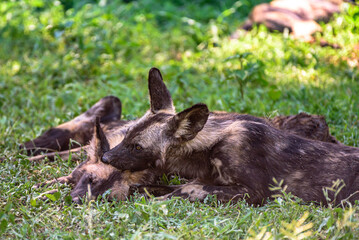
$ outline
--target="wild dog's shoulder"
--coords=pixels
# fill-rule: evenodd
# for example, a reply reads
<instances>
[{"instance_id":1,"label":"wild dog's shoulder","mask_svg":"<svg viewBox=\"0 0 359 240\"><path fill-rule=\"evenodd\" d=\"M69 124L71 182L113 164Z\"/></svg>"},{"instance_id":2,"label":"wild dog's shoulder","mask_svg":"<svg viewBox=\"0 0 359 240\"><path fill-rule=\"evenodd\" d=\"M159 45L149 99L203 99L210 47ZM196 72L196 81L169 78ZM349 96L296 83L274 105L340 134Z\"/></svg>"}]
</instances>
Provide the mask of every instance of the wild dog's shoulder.
<instances>
[{"instance_id":1,"label":"wild dog's shoulder","mask_svg":"<svg viewBox=\"0 0 359 240\"><path fill-rule=\"evenodd\" d=\"M268 124L270 123L266 120L262 118L257 117L247 114L242 114L231 112L217 111L213 111L215 112L210 112L209 119L213 121L221 123L221 122L240 121L247 121L260 123L264 124Z\"/></svg>"},{"instance_id":2,"label":"wild dog's shoulder","mask_svg":"<svg viewBox=\"0 0 359 240\"><path fill-rule=\"evenodd\" d=\"M257 153L261 149L268 152L266 153L284 154L288 160L290 156L306 156L305 158L310 161L316 161L322 159L344 159L350 156L354 156L357 160L359 156L359 148L338 144L331 142L319 141L315 138L311 139L305 137L305 135L298 134L294 134L291 132L284 131L270 125L251 121L242 121L240 125L243 135L241 138L246 140L248 145Z\"/></svg>"},{"instance_id":3,"label":"wild dog's shoulder","mask_svg":"<svg viewBox=\"0 0 359 240\"><path fill-rule=\"evenodd\" d=\"M205 147L212 146L224 140L225 141L233 141L240 142L248 138L247 136L251 134L251 131L257 132L257 134L260 134L258 128L272 127L265 119L264 119L245 114L232 113L228 112L211 112L207 121L202 131L199 132L194 140L189 142L190 145L195 142L199 143L196 145L207 146ZM264 132L264 130L260 132Z\"/></svg>"}]
</instances>

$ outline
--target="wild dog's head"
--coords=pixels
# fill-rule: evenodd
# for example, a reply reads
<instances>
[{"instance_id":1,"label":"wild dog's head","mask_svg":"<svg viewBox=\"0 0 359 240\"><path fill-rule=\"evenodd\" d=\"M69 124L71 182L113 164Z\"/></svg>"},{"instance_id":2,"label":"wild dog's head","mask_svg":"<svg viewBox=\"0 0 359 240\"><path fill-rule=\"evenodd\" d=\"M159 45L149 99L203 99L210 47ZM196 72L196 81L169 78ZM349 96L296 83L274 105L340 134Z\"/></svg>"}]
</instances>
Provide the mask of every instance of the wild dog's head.
<instances>
[{"instance_id":1,"label":"wild dog's head","mask_svg":"<svg viewBox=\"0 0 359 240\"><path fill-rule=\"evenodd\" d=\"M97 117L96 122L95 130L88 152L88 160L75 169L71 175L74 186L71 195L74 201L77 202L87 194L93 200L110 189L109 200L113 199L124 200L128 195L130 185L135 184L142 184L146 174L144 171L132 173L128 171L121 171L109 165L102 163L100 160L104 153L110 149L110 144L100 126L99 120Z\"/></svg>"},{"instance_id":2,"label":"wild dog's head","mask_svg":"<svg viewBox=\"0 0 359 240\"><path fill-rule=\"evenodd\" d=\"M198 132L202 130L207 120L209 113L207 106L204 104L197 104L177 114L176 115L170 93L163 81L160 71L156 68L152 68L149 73L148 83L151 109L131 127L126 134L123 141L114 148L104 154L102 158L103 162L111 165L119 169L126 170L137 171L162 166L165 164L167 155L169 149L180 145L195 138Z\"/></svg>"}]
</instances>

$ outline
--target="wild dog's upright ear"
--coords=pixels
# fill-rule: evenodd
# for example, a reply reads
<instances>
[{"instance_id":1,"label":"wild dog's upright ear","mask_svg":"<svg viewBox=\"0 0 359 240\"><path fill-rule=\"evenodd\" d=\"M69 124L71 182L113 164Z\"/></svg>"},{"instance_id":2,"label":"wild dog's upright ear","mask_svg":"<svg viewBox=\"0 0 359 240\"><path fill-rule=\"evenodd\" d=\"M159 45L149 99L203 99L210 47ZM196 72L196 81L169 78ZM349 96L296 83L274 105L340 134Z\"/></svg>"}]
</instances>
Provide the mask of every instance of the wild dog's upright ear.
<instances>
[{"instance_id":1,"label":"wild dog's upright ear","mask_svg":"<svg viewBox=\"0 0 359 240\"><path fill-rule=\"evenodd\" d=\"M169 91L163 81L162 76L158 68L151 68L149 72L148 83L149 92L150 98L151 109L152 113L156 113L161 110L169 110L174 112L174 108L171 96Z\"/></svg>"},{"instance_id":2,"label":"wild dog's upright ear","mask_svg":"<svg viewBox=\"0 0 359 240\"><path fill-rule=\"evenodd\" d=\"M100 118L98 117L96 117L96 121L93 140L92 146L93 148L93 156L96 160L100 160L105 152L109 151L110 150L110 146L106 137L100 125Z\"/></svg>"},{"instance_id":3,"label":"wild dog's upright ear","mask_svg":"<svg viewBox=\"0 0 359 240\"><path fill-rule=\"evenodd\" d=\"M209 114L208 108L205 104L199 103L179 113L170 119L168 125L168 129L167 133L172 136L181 141L187 141L192 140L196 136L198 132L202 130L204 126L207 121Z\"/></svg>"}]
</instances>

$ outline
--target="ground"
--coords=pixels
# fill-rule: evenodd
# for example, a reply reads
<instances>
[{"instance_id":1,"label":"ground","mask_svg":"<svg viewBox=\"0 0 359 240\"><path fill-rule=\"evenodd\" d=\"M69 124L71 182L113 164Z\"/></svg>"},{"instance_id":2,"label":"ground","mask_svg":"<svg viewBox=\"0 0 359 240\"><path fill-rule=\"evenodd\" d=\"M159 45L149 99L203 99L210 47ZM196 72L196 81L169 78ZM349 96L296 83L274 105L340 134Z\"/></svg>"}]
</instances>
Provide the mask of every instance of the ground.
<instances>
[{"instance_id":1,"label":"ground","mask_svg":"<svg viewBox=\"0 0 359 240\"><path fill-rule=\"evenodd\" d=\"M245 202L222 204L210 197L205 203L190 203L186 200L174 199L166 201L146 200L136 195L128 201L110 203L102 199L80 205L72 204L68 195L70 187L59 187L61 194L53 195L49 201L42 201L38 198L46 189L35 190L31 188L36 183L68 174L79 163L58 159L54 162L32 163L18 151L18 144L34 138L50 127L71 119L87 109L103 96L116 95L123 101L123 119L131 119L141 116L149 107L146 81L149 68L155 66L161 70L178 111L198 102L206 103L211 110L231 111L269 117L303 112L324 115L334 136L347 145L359 147L359 73L358 68L359 44L359 7L343 4L343 13L335 16L329 24L322 26L324 32L316 36L340 45L341 49L322 48L317 44L309 44L293 39L286 33L271 33L261 26L248 33L240 32L238 40L231 40L229 36L238 28L254 5L263 1L198 0L190 2L182 0L160 1L147 0L141 1L72 1L20 0L0 2L0 157L6 158L0 165L0 238L102 239L121 238L189 239L196 238L254 239L281 238L301 239L305 237L313 239L357 239L359 234L359 204L343 207L330 205L326 207L306 203L285 194L261 207L248 206Z\"/></svg>"}]
</instances>

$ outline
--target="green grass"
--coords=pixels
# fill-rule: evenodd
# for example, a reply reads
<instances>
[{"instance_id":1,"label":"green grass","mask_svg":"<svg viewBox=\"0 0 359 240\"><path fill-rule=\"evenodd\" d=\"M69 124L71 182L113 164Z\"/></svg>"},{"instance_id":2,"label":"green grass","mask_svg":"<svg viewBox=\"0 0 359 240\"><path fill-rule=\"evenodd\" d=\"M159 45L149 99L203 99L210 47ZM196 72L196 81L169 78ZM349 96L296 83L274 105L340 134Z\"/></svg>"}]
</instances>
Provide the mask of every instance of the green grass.
<instances>
[{"instance_id":1,"label":"green grass","mask_svg":"<svg viewBox=\"0 0 359 240\"><path fill-rule=\"evenodd\" d=\"M36 183L69 174L78 163L57 160L53 163L30 163L25 156L19 155L18 144L34 138L50 127L71 119L87 109L99 99L107 95L116 95L122 99L124 119L131 119L141 116L149 107L147 93L147 72L153 66L160 68L178 111L198 102L204 102L213 110L233 111L261 116L271 116L304 112L325 115L332 133L344 144L359 147L359 66L350 66L346 59L359 54L352 49L359 41L359 9L345 4L343 13L335 17L324 29L323 38L341 45L341 49L335 50L301 42L279 33L270 33L261 26L233 41L228 37L240 24L254 5L262 1L249 0L238 2L227 0L221 1L201 0L189 2L182 0L162 1L133 1L129 3L118 1L70 1L20 0L0 2L0 157L6 157L0 165L0 238L104 239L119 238L190 239L194 238L257 239L264 237L300 239L306 236L313 239L357 239L359 235L359 205L343 208L336 206L325 207L305 204L298 199L285 195L261 207L252 207L243 202L230 205L220 204L211 199L204 203L192 203L177 199L166 201L145 200L138 196L129 201L111 203L101 200L76 206L68 201L69 187L59 187L61 195L52 200L42 201L36 198L47 189L34 190L30 188Z\"/></svg>"}]
</instances>

